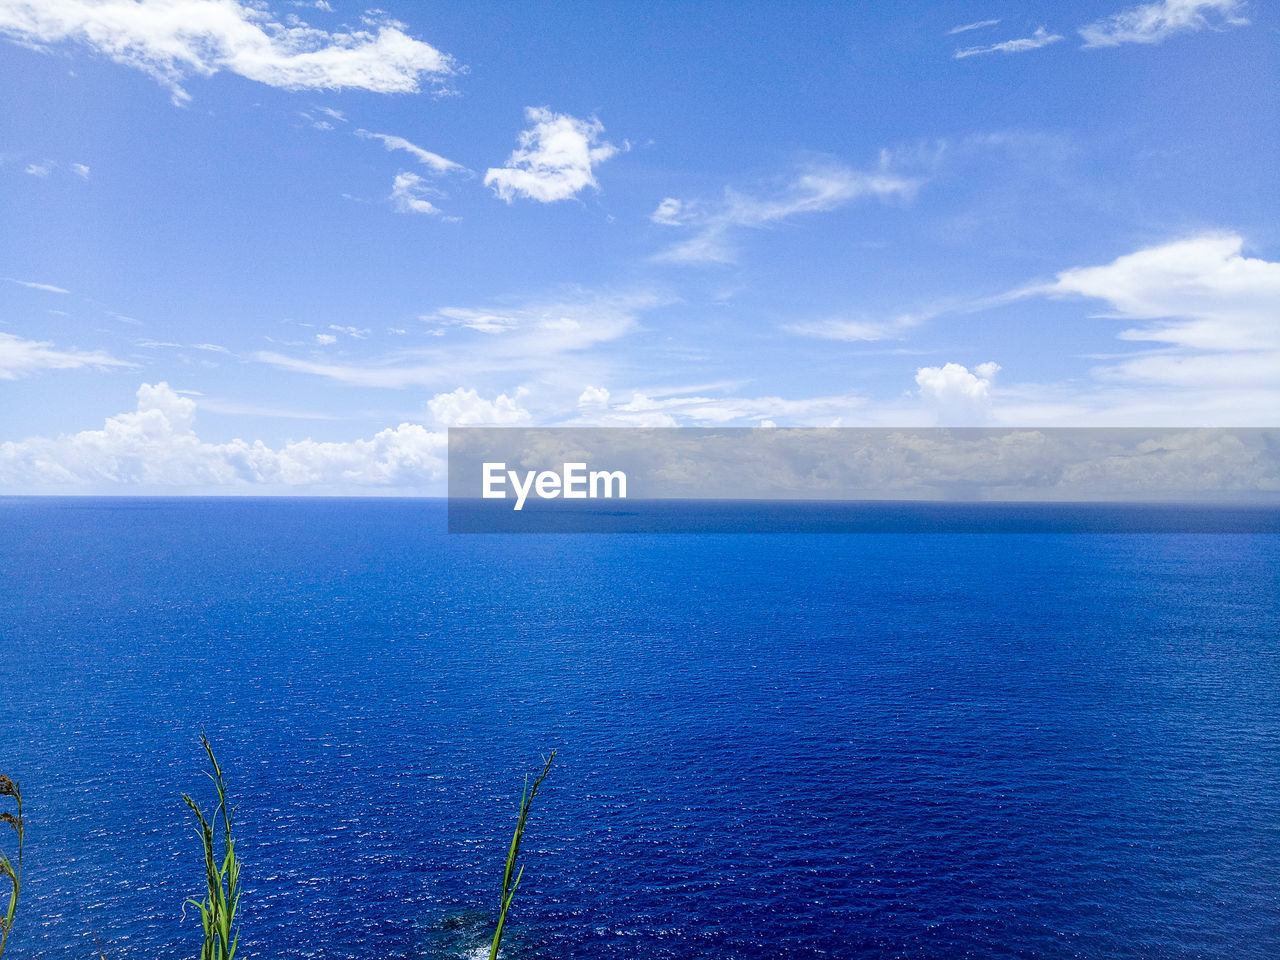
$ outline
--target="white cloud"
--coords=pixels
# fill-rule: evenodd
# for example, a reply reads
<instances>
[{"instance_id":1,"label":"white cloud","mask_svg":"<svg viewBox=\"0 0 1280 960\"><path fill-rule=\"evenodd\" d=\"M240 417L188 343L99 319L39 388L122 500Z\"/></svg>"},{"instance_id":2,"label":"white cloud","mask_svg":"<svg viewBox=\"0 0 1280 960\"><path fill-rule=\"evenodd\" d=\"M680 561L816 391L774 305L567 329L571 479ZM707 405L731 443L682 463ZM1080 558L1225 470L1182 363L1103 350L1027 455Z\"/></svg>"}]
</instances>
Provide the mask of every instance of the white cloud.
<instances>
[{"instance_id":1,"label":"white cloud","mask_svg":"<svg viewBox=\"0 0 1280 960\"><path fill-rule=\"evenodd\" d=\"M43 178L48 177L51 172L52 167L49 163L41 164L31 163L26 166L24 170L26 174Z\"/></svg>"},{"instance_id":2,"label":"white cloud","mask_svg":"<svg viewBox=\"0 0 1280 960\"><path fill-rule=\"evenodd\" d=\"M635 391L626 402L611 403L609 391L592 387L583 393L578 402L580 414L575 422L583 425L649 427L714 426L734 424L759 424L781 420L790 425L837 426L864 408L865 398L851 394L790 399L777 396L744 397L671 394L659 396L660 391Z\"/></svg>"},{"instance_id":3,"label":"white cloud","mask_svg":"<svg viewBox=\"0 0 1280 960\"><path fill-rule=\"evenodd\" d=\"M14 380L42 370L63 369L131 367L136 365L113 357L102 351L61 350L56 348L52 342L26 340L11 334L0 332L0 380Z\"/></svg>"},{"instance_id":4,"label":"white cloud","mask_svg":"<svg viewBox=\"0 0 1280 960\"><path fill-rule=\"evenodd\" d=\"M652 221L665 225L689 228L694 232L690 238L658 254L656 260L685 263L732 262L736 255L730 238L736 228L764 228L798 215L832 210L863 197L889 198L911 196L919 185L919 181L891 172L887 153L882 155L879 168L871 171L856 170L834 162L808 165L778 190L768 195L751 195L726 187L723 199L714 205L665 198L651 216Z\"/></svg>"},{"instance_id":5,"label":"white cloud","mask_svg":"<svg viewBox=\"0 0 1280 960\"><path fill-rule=\"evenodd\" d=\"M949 362L940 367L922 367L917 370L915 380L921 397L935 407L941 420L953 424L985 420L990 412L990 392L993 380L1000 367L994 361L976 365L972 371L960 364Z\"/></svg>"},{"instance_id":6,"label":"white cloud","mask_svg":"<svg viewBox=\"0 0 1280 960\"><path fill-rule=\"evenodd\" d=\"M974 56L995 53L1016 53L1036 50L1064 39L1063 35L1051 34L1042 27L1038 27L1031 36L1005 41L983 46L979 46L957 49L954 54L955 60Z\"/></svg>"},{"instance_id":7,"label":"white cloud","mask_svg":"<svg viewBox=\"0 0 1280 960\"><path fill-rule=\"evenodd\" d=\"M337 342L337 337L330 334L318 333L315 336L316 341L321 345L331 345Z\"/></svg>"},{"instance_id":8,"label":"white cloud","mask_svg":"<svg viewBox=\"0 0 1280 960\"><path fill-rule=\"evenodd\" d=\"M679 199L667 197L663 199L655 210L650 216L651 222L671 226L678 226L682 224L683 204Z\"/></svg>"},{"instance_id":9,"label":"white cloud","mask_svg":"<svg viewBox=\"0 0 1280 960\"><path fill-rule=\"evenodd\" d=\"M41 291L62 294L68 294L69 290L54 285L31 281L27 281L13 278L8 278L12 282L24 287Z\"/></svg>"},{"instance_id":10,"label":"white cloud","mask_svg":"<svg viewBox=\"0 0 1280 960\"><path fill-rule=\"evenodd\" d=\"M375 133L363 129L359 129L354 132L361 138L380 141L388 151L397 150L407 152L424 165L441 174L457 171L465 171L466 167L416 145L402 137L391 135Z\"/></svg>"},{"instance_id":11,"label":"white cloud","mask_svg":"<svg viewBox=\"0 0 1280 960\"><path fill-rule=\"evenodd\" d=\"M872 320L837 317L787 325L786 329L795 333L824 339L846 341L877 341L889 339L900 339L906 331L920 325L928 317L912 314L904 314L889 320Z\"/></svg>"},{"instance_id":12,"label":"white cloud","mask_svg":"<svg viewBox=\"0 0 1280 960\"><path fill-rule=\"evenodd\" d=\"M90 175L90 168L88 165L81 163L71 163L70 168L74 174L82 179L88 179Z\"/></svg>"},{"instance_id":13,"label":"white cloud","mask_svg":"<svg viewBox=\"0 0 1280 960\"><path fill-rule=\"evenodd\" d=\"M492 401L486 400L473 389L460 387L449 393L438 394L429 401L428 406L435 420L443 426L508 426L531 422L532 417L528 410L521 407L518 402L527 392L521 388L514 395L500 394Z\"/></svg>"},{"instance_id":14,"label":"white cloud","mask_svg":"<svg viewBox=\"0 0 1280 960\"><path fill-rule=\"evenodd\" d=\"M596 386L588 386L583 390L578 399L577 404L580 408L602 408L608 406L611 395L608 389Z\"/></svg>"},{"instance_id":15,"label":"white cloud","mask_svg":"<svg viewBox=\"0 0 1280 960\"><path fill-rule=\"evenodd\" d=\"M502 168L490 168L485 175L484 184L493 188L496 195L509 203L519 195L544 203L569 199L587 187L598 188L593 169L619 152L613 144L599 140L605 129L595 117L584 120L565 114L555 114L548 108L528 107L525 118L532 126L519 134L517 146Z\"/></svg>"},{"instance_id":16,"label":"white cloud","mask_svg":"<svg viewBox=\"0 0 1280 960\"><path fill-rule=\"evenodd\" d=\"M1232 405L1251 421L1257 418L1250 391L1274 391L1280 364L1280 263L1243 256L1243 238L1228 233L1204 235L1137 251L1105 265L1072 269L1060 273L1053 283L1020 291L1021 295L1042 294L1054 297L1080 296L1104 301L1110 308L1108 315L1124 320L1149 322L1119 331L1120 339L1160 344L1157 350L1103 363L1093 373L1104 382L1165 386L1184 393L1217 392L1219 406L1229 397L1239 398ZM1202 408L1212 398L1200 396L1193 404ZM1182 403L1189 412L1193 402L1190 395Z\"/></svg>"},{"instance_id":17,"label":"white cloud","mask_svg":"<svg viewBox=\"0 0 1280 960\"><path fill-rule=\"evenodd\" d=\"M592 348L619 339L637 329L639 312L667 301L648 292L606 293L571 288L556 298L485 308L446 308L420 319L437 325L432 346L406 349L360 364L325 363L271 352L258 353L254 359L284 369L314 375L353 385L398 388L414 385L440 387L463 379L475 381L501 374L568 377L575 359L594 368L600 361L583 356Z\"/></svg>"},{"instance_id":18,"label":"white cloud","mask_svg":"<svg viewBox=\"0 0 1280 960\"><path fill-rule=\"evenodd\" d=\"M344 333L355 339L366 339L373 331L369 328L357 328L353 326L347 325L330 324L328 329L337 333Z\"/></svg>"},{"instance_id":19,"label":"white cloud","mask_svg":"<svg viewBox=\"0 0 1280 960\"><path fill-rule=\"evenodd\" d=\"M956 26L947 31L948 35L955 35L996 25L1000 23L1000 19L989 19Z\"/></svg>"},{"instance_id":20,"label":"white cloud","mask_svg":"<svg viewBox=\"0 0 1280 960\"><path fill-rule=\"evenodd\" d=\"M399 213L412 213L439 216L447 220L455 220L456 218L446 217L442 211L426 198L427 194L439 196L440 192L429 185L422 177L410 172L404 172L397 175L393 182L392 192L389 197Z\"/></svg>"},{"instance_id":21,"label":"white cloud","mask_svg":"<svg viewBox=\"0 0 1280 960\"><path fill-rule=\"evenodd\" d=\"M136 410L107 418L102 429L61 436L0 443L0 487L27 491L70 487L105 488L128 486L195 489L221 489L268 487L338 489L362 488L439 489L446 470L446 440L443 432L433 432L418 424L407 423L378 432L372 438L343 442L290 441L274 449L258 441L205 442L195 433L196 403L162 382L139 387Z\"/></svg>"},{"instance_id":22,"label":"white cloud","mask_svg":"<svg viewBox=\"0 0 1280 960\"><path fill-rule=\"evenodd\" d=\"M1263 354L1270 356L1280 353L1280 263L1243 256L1243 238L1233 234L1209 234L1146 249L1120 257L1108 265L1072 269L1060 273L1054 283L1026 291L1054 296L1081 296L1103 300L1111 306L1114 316L1129 320L1157 321L1148 325L1126 329L1119 334L1122 339L1165 343L1185 356L1193 352L1209 352L1221 359L1227 354Z\"/></svg>"},{"instance_id":23,"label":"white cloud","mask_svg":"<svg viewBox=\"0 0 1280 960\"><path fill-rule=\"evenodd\" d=\"M176 103L190 100L180 84L190 75L210 76L224 70L264 84L285 89L359 89L380 93L418 92L423 77L437 81L454 72L453 60L431 45L406 35L400 22L366 17L362 29L330 33L289 17L285 23L273 18L266 7L229 0L45 0L3 0L0 4L0 35L36 48L63 41L78 42L116 62L141 70L170 88Z\"/></svg>"},{"instance_id":24,"label":"white cloud","mask_svg":"<svg viewBox=\"0 0 1280 960\"><path fill-rule=\"evenodd\" d=\"M1156 44L1172 35L1181 32L1196 32L1213 27L1246 25L1249 21L1242 15L1246 5L1240 0L1159 0L1125 10L1081 28L1079 32L1086 42L1086 47L1107 47L1130 43Z\"/></svg>"}]
</instances>

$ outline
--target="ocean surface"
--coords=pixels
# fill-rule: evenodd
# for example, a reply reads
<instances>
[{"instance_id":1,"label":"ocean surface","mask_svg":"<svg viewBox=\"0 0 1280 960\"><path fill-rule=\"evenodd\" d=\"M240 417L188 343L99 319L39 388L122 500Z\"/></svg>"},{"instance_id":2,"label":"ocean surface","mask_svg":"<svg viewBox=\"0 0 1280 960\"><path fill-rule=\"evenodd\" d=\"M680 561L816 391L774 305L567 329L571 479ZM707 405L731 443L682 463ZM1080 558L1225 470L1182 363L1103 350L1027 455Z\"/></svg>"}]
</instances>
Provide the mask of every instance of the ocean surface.
<instances>
[{"instance_id":1,"label":"ocean surface","mask_svg":"<svg viewBox=\"0 0 1280 960\"><path fill-rule=\"evenodd\" d=\"M182 901L202 893L202 862L183 791L211 800L198 734L207 729L231 782L243 869L242 958L471 957L488 934L522 782L554 747L560 753L532 814L505 958L1231 958L1280 958L1280 537L1274 534L448 535L438 500L0 499L0 771L21 782L29 816L23 897L6 958L186 958L198 953L199 919Z\"/></svg>"}]
</instances>

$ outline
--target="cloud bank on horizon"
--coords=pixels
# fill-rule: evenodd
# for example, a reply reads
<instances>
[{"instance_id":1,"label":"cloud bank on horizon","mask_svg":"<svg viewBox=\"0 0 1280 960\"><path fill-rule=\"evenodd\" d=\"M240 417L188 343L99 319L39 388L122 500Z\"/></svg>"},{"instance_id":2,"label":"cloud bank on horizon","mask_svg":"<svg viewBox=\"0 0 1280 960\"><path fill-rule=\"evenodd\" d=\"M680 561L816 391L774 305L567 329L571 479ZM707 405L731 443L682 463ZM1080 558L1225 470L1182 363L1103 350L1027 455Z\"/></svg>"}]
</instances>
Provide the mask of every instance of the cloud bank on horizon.
<instances>
[{"instance_id":1,"label":"cloud bank on horizon","mask_svg":"<svg viewBox=\"0 0 1280 960\"><path fill-rule=\"evenodd\" d=\"M0 188L13 215L0 252L0 491L263 488L346 492L441 490L446 426L748 426L1274 426L1280 406L1280 206L1270 169L1280 110L1260 87L1275 65L1273 12L1241 0L1173 0L1076 8L1034 3L1015 17L924 18L910 11L751 8L730 36L712 11L686 16L682 34L637 12L612 22L602 11L560 10L534 25L522 11L435 11L404 2L375 13L350 5L213 0L0 0L0 82L13 109L1 121Z\"/></svg>"}]
</instances>

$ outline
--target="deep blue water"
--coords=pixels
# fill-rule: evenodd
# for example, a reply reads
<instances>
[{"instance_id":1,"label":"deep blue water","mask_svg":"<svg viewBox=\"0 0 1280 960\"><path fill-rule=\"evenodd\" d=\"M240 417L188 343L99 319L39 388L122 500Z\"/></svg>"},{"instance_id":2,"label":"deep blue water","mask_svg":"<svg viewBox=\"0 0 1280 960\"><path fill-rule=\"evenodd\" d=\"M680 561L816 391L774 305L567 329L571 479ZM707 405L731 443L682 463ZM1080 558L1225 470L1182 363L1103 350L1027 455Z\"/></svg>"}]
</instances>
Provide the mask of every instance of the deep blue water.
<instances>
[{"instance_id":1,"label":"deep blue water","mask_svg":"<svg viewBox=\"0 0 1280 960\"><path fill-rule=\"evenodd\" d=\"M553 746L561 750L526 837L527 869L510 922L510 958L1037 957L1276 958L1280 953L1280 538L1274 535L925 535L447 536L442 503L421 501L6 499L0 505L0 770L21 781L30 817L23 905L7 957L90 958L99 940L111 960L194 956L199 923L181 903L201 890L202 871L182 791L209 796L197 736L206 727L233 784L245 870L242 955L246 958L463 956L491 916L522 779Z\"/></svg>"}]
</instances>

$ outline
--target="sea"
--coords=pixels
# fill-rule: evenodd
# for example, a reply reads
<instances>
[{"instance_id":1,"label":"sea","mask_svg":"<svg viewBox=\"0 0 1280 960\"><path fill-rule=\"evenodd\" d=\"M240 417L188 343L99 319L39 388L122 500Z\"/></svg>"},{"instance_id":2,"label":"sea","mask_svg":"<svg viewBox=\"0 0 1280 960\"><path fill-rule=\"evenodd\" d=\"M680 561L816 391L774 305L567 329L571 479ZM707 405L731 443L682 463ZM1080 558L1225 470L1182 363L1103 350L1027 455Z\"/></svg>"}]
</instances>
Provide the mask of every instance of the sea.
<instances>
[{"instance_id":1,"label":"sea","mask_svg":"<svg viewBox=\"0 0 1280 960\"><path fill-rule=\"evenodd\" d=\"M502 957L546 960L816 958L1115 958L1269 960L1280 957L1280 537L1274 533L968 532L605 534L448 534L443 501L404 499L7 498L0 501L0 771L21 784L26 825L20 901L5 960L161 960L199 955L203 859L185 792L209 810L214 795L199 737L206 732L228 780L242 880L238 958L483 958L523 786L558 751L529 817ZM0 849L14 853L14 836L0 823Z\"/></svg>"}]
</instances>

